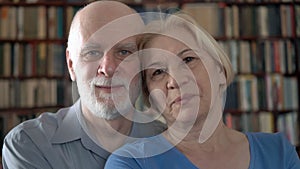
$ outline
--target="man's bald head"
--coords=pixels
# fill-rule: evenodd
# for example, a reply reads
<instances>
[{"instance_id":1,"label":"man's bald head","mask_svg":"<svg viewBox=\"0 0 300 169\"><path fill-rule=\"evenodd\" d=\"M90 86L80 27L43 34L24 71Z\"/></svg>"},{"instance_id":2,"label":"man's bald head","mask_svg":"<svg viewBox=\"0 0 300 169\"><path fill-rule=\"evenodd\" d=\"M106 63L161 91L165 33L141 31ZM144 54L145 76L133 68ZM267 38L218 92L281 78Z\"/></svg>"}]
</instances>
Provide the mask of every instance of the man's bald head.
<instances>
[{"instance_id":1,"label":"man's bald head","mask_svg":"<svg viewBox=\"0 0 300 169\"><path fill-rule=\"evenodd\" d=\"M86 6L76 13L72 22L70 29L68 41L68 47L70 51L75 51L72 49L79 49L78 45L81 43L86 41L96 32L113 21L116 22L121 22L115 26L110 25L110 29L118 29L126 34L126 29L131 29L130 20L133 21L141 25L144 24L142 20L136 12L131 8L124 4L120 2L114 1L97 1L92 3L91 3ZM126 17L126 16L130 16L130 19L129 23L127 20L126 22L122 21L122 17ZM122 22L129 24L126 25L121 25Z\"/></svg>"},{"instance_id":2,"label":"man's bald head","mask_svg":"<svg viewBox=\"0 0 300 169\"><path fill-rule=\"evenodd\" d=\"M119 2L111 1L97 1L86 6L76 14L71 25L66 56L69 73L72 80L76 82L79 94L82 99L82 107L89 117L89 112L98 117L110 120L115 119L121 116L121 112L125 114L134 110L133 106L138 96L140 80L139 73L140 63L137 57L137 35L139 35L144 27L144 24L139 14L126 5ZM114 77L117 77L117 82L115 82ZM115 89L119 92L114 91Z\"/></svg>"}]
</instances>

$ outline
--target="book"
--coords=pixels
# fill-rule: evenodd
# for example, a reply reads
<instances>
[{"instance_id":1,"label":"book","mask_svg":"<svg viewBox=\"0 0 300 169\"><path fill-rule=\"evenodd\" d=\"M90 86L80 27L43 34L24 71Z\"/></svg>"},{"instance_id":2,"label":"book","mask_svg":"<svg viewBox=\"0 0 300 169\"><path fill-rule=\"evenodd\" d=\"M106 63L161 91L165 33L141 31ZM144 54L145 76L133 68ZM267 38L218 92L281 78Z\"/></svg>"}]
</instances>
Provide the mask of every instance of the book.
<instances>
[{"instance_id":1,"label":"book","mask_svg":"<svg viewBox=\"0 0 300 169\"><path fill-rule=\"evenodd\" d=\"M259 111L259 115L258 117L260 132L274 133L272 132L276 131L274 129L274 117L272 113L273 112L269 112L261 111L260 113Z\"/></svg>"},{"instance_id":2,"label":"book","mask_svg":"<svg viewBox=\"0 0 300 169\"><path fill-rule=\"evenodd\" d=\"M31 6L27 6L29 7L24 7L24 11L23 20L27 22L25 24L24 22L23 33L23 38L26 39L33 39L37 38L38 26L37 27L38 8Z\"/></svg>"},{"instance_id":3,"label":"book","mask_svg":"<svg viewBox=\"0 0 300 169\"><path fill-rule=\"evenodd\" d=\"M201 26L214 37L220 37L224 36L225 32L224 33L225 28L223 23L224 19L223 11L224 13L224 11L222 7L215 3L207 3L203 4L199 3L187 3L182 6L183 11L188 13L195 18L195 19L199 24Z\"/></svg>"}]
</instances>

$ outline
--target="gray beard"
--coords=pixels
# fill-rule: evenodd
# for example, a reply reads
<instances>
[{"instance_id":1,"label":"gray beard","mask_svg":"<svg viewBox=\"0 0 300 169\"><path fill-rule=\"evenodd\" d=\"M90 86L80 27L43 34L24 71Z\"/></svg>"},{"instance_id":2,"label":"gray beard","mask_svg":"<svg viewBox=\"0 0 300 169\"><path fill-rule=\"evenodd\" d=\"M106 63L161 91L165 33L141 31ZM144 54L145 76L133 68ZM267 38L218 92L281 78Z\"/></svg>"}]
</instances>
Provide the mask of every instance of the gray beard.
<instances>
[{"instance_id":1,"label":"gray beard","mask_svg":"<svg viewBox=\"0 0 300 169\"><path fill-rule=\"evenodd\" d=\"M113 120L121 116L121 115L115 107L116 106L110 106L104 103L100 103L95 99L97 98L92 98L92 101L91 98L86 100L89 100L91 100L84 104L86 104L88 108L92 113L94 115L97 117L102 118L108 120Z\"/></svg>"},{"instance_id":2,"label":"gray beard","mask_svg":"<svg viewBox=\"0 0 300 169\"><path fill-rule=\"evenodd\" d=\"M113 120L118 118L126 114L131 111L132 106L129 97L128 99L121 96L123 95L124 97L124 93L118 96L108 95L110 96L102 96L100 93L98 97L104 99L109 99L108 97L114 101L114 105L109 104L97 101L97 97L95 94L94 88L93 84L89 83L86 84L78 81L77 83L80 96L81 100L87 107L90 111L91 113L97 117L102 118L108 120Z\"/></svg>"}]
</instances>

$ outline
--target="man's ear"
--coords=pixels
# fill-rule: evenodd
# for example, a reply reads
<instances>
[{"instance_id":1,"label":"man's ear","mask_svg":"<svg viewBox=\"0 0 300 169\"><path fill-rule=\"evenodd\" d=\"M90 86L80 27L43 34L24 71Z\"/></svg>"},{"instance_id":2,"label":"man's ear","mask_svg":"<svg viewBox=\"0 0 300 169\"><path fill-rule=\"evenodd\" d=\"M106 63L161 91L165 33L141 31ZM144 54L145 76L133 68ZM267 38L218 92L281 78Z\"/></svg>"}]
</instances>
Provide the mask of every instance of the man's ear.
<instances>
[{"instance_id":1,"label":"man's ear","mask_svg":"<svg viewBox=\"0 0 300 169\"><path fill-rule=\"evenodd\" d=\"M76 68L74 67L75 65L74 66L73 61L71 58L70 53L67 47L66 52L66 59L69 73L72 81L76 81L76 77L74 69Z\"/></svg>"}]
</instances>

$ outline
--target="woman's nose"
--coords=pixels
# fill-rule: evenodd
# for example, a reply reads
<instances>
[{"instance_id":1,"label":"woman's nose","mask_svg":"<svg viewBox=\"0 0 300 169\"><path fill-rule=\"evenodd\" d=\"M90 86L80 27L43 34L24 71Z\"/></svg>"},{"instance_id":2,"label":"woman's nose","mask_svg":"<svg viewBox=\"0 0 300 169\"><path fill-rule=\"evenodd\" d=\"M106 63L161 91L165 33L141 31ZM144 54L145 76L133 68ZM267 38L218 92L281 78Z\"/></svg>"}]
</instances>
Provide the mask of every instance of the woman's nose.
<instances>
[{"instance_id":1,"label":"woman's nose","mask_svg":"<svg viewBox=\"0 0 300 169\"><path fill-rule=\"evenodd\" d=\"M170 75L169 75L167 83L167 89L174 89L178 88L178 84L176 79Z\"/></svg>"}]
</instances>

